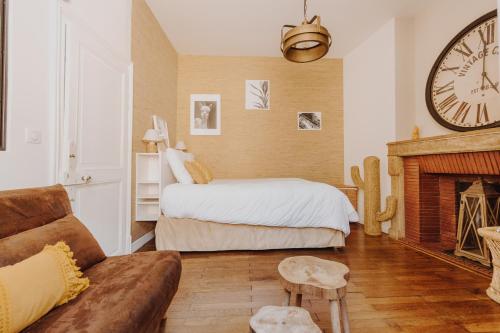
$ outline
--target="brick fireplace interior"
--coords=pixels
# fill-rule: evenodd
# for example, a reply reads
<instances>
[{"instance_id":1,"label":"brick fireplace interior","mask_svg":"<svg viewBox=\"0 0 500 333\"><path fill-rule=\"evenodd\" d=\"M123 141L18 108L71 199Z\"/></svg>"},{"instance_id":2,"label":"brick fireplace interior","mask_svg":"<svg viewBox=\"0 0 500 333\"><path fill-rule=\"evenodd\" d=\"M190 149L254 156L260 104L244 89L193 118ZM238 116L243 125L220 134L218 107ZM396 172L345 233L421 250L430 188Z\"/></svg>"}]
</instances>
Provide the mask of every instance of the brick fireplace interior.
<instances>
[{"instance_id":1,"label":"brick fireplace interior","mask_svg":"<svg viewBox=\"0 0 500 333\"><path fill-rule=\"evenodd\" d=\"M500 193L500 151L484 152L413 156L404 158L405 218L406 241L437 251L452 251L455 247L458 216L460 201L460 192L464 191L478 178L496 184L497 189Z\"/></svg>"}]
</instances>

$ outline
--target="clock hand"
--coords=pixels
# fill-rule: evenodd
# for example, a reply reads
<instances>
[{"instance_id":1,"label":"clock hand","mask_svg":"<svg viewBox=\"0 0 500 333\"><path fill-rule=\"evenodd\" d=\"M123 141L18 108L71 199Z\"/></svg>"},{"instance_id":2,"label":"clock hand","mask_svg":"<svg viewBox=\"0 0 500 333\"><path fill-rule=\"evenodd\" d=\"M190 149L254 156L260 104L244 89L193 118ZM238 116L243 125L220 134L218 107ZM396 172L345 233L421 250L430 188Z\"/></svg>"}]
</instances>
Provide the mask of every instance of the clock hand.
<instances>
[{"instance_id":1,"label":"clock hand","mask_svg":"<svg viewBox=\"0 0 500 333\"><path fill-rule=\"evenodd\" d=\"M485 80L487 80L495 91L500 94L500 92L496 85L494 84L488 76L488 74L486 70L486 61L487 49L487 45L485 41L483 41L483 66L482 79L482 83L481 90L485 90L486 86L485 85Z\"/></svg>"},{"instance_id":2,"label":"clock hand","mask_svg":"<svg viewBox=\"0 0 500 333\"><path fill-rule=\"evenodd\" d=\"M484 77L490 84L495 91L500 94L500 92L497 86L494 84L493 83L489 77L488 76L486 72L484 75Z\"/></svg>"},{"instance_id":3,"label":"clock hand","mask_svg":"<svg viewBox=\"0 0 500 333\"><path fill-rule=\"evenodd\" d=\"M484 43L483 51L483 55L482 72L482 79L481 90L485 90L485 78L487 74L486 71L486 54L487 50L486 43Z\"/></svg>"}]
</instances>

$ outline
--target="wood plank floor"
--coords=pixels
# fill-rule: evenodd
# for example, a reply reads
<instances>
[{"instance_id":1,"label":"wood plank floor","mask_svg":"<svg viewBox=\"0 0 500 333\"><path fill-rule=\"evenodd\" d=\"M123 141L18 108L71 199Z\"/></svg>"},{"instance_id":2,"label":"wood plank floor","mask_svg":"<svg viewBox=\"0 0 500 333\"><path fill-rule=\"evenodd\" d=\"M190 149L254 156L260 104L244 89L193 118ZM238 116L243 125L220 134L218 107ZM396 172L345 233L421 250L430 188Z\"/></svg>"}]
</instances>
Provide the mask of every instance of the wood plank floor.
<instances>
[{"instance_id":1,"label":"wood plank floor","mask_svg":"<svg viewBox=\"0 0 500 333\"><path fill-rule=\"evenodd\" d=\"M360 226L352 225L353 232L347 240L347 246L343 251L335 253L331 249L309 250L289 250L254 252L248 251L219 253L183 254L183 271L179 290L167 313L166 333L248 333L248 320L262 305L281 304L284 293L278 281L277 264L284 258L295 255L312 255L345 263L351 269L351 278L348 285L348 307L352 333L384 332L427 333L500 332L500 305L490 300L484 292L490 283L487 279L415 251L387 238L377 238L365 236ZM303 305L311 314L315 322L326 332L330 332L330 318L327 301L308 298L304 296Z\"/></svg>"}]
</instances>

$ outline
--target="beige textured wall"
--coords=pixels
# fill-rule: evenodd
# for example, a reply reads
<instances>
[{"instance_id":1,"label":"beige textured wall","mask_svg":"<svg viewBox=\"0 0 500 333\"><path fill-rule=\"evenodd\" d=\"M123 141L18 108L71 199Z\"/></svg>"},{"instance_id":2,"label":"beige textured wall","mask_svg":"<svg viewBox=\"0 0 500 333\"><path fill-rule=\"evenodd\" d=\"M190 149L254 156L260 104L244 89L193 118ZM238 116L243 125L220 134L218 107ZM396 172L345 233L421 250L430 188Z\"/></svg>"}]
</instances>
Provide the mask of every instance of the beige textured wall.
<instances>
[{"instance_id":1,"label":"beige textured wall","mask_svg":"<svg viewBox=\"0 0 500 333\"><path fill-rule=\"evenodd\" d=\"M176 135L175 131L177 102L177 54L148 6L144 0L133 0L132 5L132 60L134 64L134 107L132 152L133 150L132 177L132 241L153 229L154 224L142 222L135 222L135 152L145 152L146 147L142 140L145 131L153 126L152 115L159 115L168 121L171 141L175 139Z\"/></svg>"},{"instance_id":2,"label":"beige textured wall","mask_svg":"<svg viewBox=\"0 0 500 333\"><path fill-rule=\"evenodd\" d=\"M342 59L326 59L308 64L294 64L280 58L254 57L229 57L179 56L178 67L178 95L177 138L185 141L190 151L195 153L198 158L212 168L217 178L284 177L299 177L312 180L339 183L343 183L343 118ZM190 94L202 94L221 93L222 117L222 136L189 136ZM245 111L245 79L267 79L271 81L271 111ZM299 112L322 112L322 131L297 131L297 113Z\"/></svg>"}]
</instances>

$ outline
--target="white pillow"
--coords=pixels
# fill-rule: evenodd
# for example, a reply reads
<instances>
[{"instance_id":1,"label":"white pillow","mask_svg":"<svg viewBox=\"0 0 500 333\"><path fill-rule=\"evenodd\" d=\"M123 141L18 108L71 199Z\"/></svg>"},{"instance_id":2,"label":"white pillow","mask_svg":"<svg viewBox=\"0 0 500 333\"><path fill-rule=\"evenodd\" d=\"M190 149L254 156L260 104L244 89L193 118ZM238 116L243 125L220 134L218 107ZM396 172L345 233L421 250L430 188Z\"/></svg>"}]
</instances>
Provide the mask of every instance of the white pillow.
<instances>
[{"instance_id":1,"label":"white pillow","mask_svg":"<svg viewBox=\"0 0 500 333\"><path fill-rule=\"evenodd\" d=\"M187 170L184 165L185 160L194 160L194 156L189 153L185 153L181 151L170 148L166 149L166 157L172 171L172 172L179 183L184 184L193 184L194 182L192 178Z\"/></svg>"}]
</instances>

